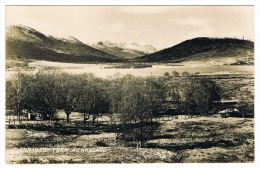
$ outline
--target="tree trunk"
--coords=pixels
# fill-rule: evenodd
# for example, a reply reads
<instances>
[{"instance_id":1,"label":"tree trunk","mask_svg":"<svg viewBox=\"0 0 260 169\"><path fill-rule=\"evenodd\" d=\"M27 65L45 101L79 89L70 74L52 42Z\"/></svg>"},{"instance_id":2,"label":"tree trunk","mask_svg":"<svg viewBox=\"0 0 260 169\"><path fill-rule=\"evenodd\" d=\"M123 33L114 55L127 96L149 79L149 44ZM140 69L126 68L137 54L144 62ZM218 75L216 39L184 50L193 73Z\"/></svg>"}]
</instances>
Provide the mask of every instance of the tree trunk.
<instances>
[{"instance_id":1,"label":"tree trunk","mask_svg":"<svg viewBox=\"0 0 260 169\"><path fill-rule=\"evenodd\" d=\"M94 116L93 115L92 122L92 126L94 126L95 121L96 117Z\"/></svg>"},{"instance_id":2,"label":"tree trunk","mask_svg":"<svg viewBox=\"0 0 260 169\"><path fill-rule=\"evenodd\" d=\"M22 111L18 110L18 119L20 125L21 123L21 112Z\"/></svg>"},{"instance_id":3,"label":"tree trunk","mask_svg":"<svg viewBox=\"0 0 260 169\"><path fill-rule=\"evenodd\" d=\"M50 112L48 113L49 117L49 122L53 121L52 120L52 112Z\"/></svg>"},{"instance_id":4,"label":"tree trunk","mask_svg":"<svg viewBox=\"0 0 260 169\"><path fill-rule=\"evenodd\" d=\"M141 131L140 135L141 139L140 137L140 148L144 147L143 146L143 119L141 119L141 126L140 133Z\"/></svg>"},{"instance_id":5,"label":"tree trunk","mask_svg":"<svg viewBox=\"0 0 260 169\"><path fill-rule=\"evenodd\" d=\"M69 119L70 113L71 112L66 112L66 115L67 123L71 122L70 121L70 117Z\"/></svg>"},{"instance_id":6,"label":"tree trunk","mask_svg":"<svg viewBox=\"0 0 260 169\"><path fill-rule=\"evenodd\" d=\"M49 124L51 121L51 114L49 112L48 116L49 114ZM47 118L47 115L46 116Z\"/></svg>"},{"instance_id":7,"label":"tree trunk","mask_svg":"<svg viewBox=\"0 0 260 169\"><path fill-rule=\"evenodd\" d=\"M84 112L84 113L83 119L84 117L83 121L85 127L86 125L86 112Z\"/></svg>"}]
</instances>

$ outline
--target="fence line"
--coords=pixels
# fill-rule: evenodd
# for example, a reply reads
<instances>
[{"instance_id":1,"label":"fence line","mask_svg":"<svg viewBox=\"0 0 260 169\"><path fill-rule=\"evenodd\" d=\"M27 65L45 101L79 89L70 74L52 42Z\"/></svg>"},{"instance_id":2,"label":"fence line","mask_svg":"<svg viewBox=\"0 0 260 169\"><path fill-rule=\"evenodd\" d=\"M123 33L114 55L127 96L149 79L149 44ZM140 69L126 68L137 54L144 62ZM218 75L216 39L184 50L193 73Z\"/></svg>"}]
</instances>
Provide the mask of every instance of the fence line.
<instances>
[{"instance_id":1,"label":"fence line","mask_svg":"<svg viewBox=\"0 0 260 169\"><path fill-rule=\"evenodd\" d=\"M18 125L41 124L53 124L57 121L41 120L29 120L28 118L22 117L20 119L16 116L17 117L11 116L7 116L5 122L7 126L14 125ZM155 117L143 120L145 121L143 122L152 122L169 121L175 119L177 119L177 116L172 116L168 115L168 116ZM122 123L119 121L96 121L95 124L108 125L116 125ZM83 120L81 121L70 121L70 124L74 123L76 125L82 125L84 124ZM90 126L92 122L91 121L87 121L87 125ZM66 120L61 120L57 122L66 122ZM138 122L140 121L135 121Z\"/></svg>"}]
</instances>

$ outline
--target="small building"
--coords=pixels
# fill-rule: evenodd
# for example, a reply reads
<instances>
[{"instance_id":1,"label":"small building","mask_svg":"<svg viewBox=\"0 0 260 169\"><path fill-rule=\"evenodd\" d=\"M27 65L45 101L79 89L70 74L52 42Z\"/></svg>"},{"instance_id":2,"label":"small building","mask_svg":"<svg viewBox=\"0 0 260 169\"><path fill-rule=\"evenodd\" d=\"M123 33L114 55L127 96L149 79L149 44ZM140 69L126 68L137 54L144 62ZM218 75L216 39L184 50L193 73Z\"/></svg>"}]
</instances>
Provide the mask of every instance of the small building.
<instances>
[{"instance_id":1,"label":"small building","mask_svg":"<svg viewBox=\"0 0 260 169\"><path fill-rule=\"evenodd\" d=\"M214 101L213 103L213 107L218 111L225 110L225 109L237 107L238 101L239 100L222 100L218 101Z\"/></svg>"},{"instance_id":2,"label":"small building","mask_svg":"<svg viewBox=\"0 0 260 169\"><path fill-rule=\"evenodd\" d=\"M30 120L36 120L40 117L39 116L37 113L32 112L28 112L27 115L27 119Z\"/></svg>"},{"instance_id":3,"label":"small building","mask_svg":"<svg viewBox=\"0 0 260 169\"><path fill-rule=\"evenodd\" d=\"M233 108L229 108L218 112L219 115L220 113L221 117L225 118L230 117L240 117L241 115L239 111L237 110L239 109Z\"/></svg>"}]
</instances>

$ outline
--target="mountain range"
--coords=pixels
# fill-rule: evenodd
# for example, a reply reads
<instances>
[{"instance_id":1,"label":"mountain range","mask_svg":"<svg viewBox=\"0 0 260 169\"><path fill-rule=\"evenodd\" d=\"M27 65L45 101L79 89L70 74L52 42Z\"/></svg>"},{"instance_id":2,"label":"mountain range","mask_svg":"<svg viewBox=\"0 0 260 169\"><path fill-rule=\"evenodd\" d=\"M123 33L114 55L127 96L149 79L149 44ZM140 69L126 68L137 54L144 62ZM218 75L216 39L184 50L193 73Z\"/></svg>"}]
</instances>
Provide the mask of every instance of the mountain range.
<instances>
[{"instance_id":1,"label":"mountain range","mask_svg":"<svg viewBox=\"0 0 260 169\"><path fill-rule=\"evenodd\" d=\"M52 36L47 36L29 27L20 25L11 25L6 30L6 59L27 59L42 60L64 62L73 62L77 63L92 62L116 62L124 60L117 56L112 55L96 49L83 43L77 39L73 37L63 38L59 38Z\"/></svg>"},{"instance_id":2,"label":"mountain range","mask_svg":"<svg viewBox=\"0 0 260 169\"><path fill-rule=\"evenodd\" d=\"M19 25L11 25L6 30L6 59L16 59L20 60L24 59L41 60L61 62L83 63L112 62L166 62L173 63L191 61L203 62L212 61L215 63L223 63L227 61L232 64L254 64L254 42L247 40L232 38L215 38L201 37L187 40L168 48L158 51L153 46L148 44L146 45L139 44L135 42L129 44L124 42L120 43L115 43L108 41L103 41L90 45L84 43L74 37L70 36L66 38L60 38L52 36L48 36L30 27Z\"/></svg>"},{"instance_id":3,"label":"mountain range","mask_svg":"<svg viewBox=\"0 0 260 169\"><path fill-rule=\"evenodd\" d=\"M110 41L106 40L107 41L103 41L92 44L91 46L97 49L115 56L122 57L126 59L130 59L141 56L156 52L156 48L149 44L140 44L135 42L129 43L124 42L118 43L114 43Z\"/></svg>"}]
</instances>

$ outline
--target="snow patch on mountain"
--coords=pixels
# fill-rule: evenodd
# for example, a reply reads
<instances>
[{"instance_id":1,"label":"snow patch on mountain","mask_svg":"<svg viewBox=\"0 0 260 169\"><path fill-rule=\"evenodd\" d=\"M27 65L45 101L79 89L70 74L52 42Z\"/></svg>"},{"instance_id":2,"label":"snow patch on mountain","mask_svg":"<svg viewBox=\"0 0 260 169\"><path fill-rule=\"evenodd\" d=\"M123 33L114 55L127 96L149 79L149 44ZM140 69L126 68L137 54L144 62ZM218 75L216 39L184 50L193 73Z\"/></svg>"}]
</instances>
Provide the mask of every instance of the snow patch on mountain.
<instances>
[{"instance_id":1,"label":"snow patch on mountain","mask_svg":"<svg viewBox=\"0 0 260 169\"><path fill-rule=\"evenodd\" d=\"M19 39L24 39L24 37L30 38L36 40L43 40L39 37L39 33L34 29L27 26L19 25L10 25L6 30L7 36L16 38L17 37L21 38ZM44 36L43 33L42 35Z\"/></svg>"},{"instance_id":2,"label":"snow patch on mountain","mask_svg":"<svg viewBox=\"0 0 260 169\"><path fill-rule=\"evenodd\" d=\"M81 44L82 42L76 38L72 36L68 35L70 36L63 37L55 36L48 36L50 37L60 41L68 43Z\"/></svg>"},{"instance_id":3,"label":"snow patch on mountain","mask_svg":"<svg viewBox=\"0 0 260 169\"><path fill-rule=\"evenodd\" d=\"M105 41L98 42L92 45L93 47L102 48L121 48L128 52L133 52L133 50L145 53L152 53L156 51L156 48L149 44L143 44L134 42L130 43L122 42L118 43L114 43L110 41L107 40Z\"/></svg>"}]
</instances>

